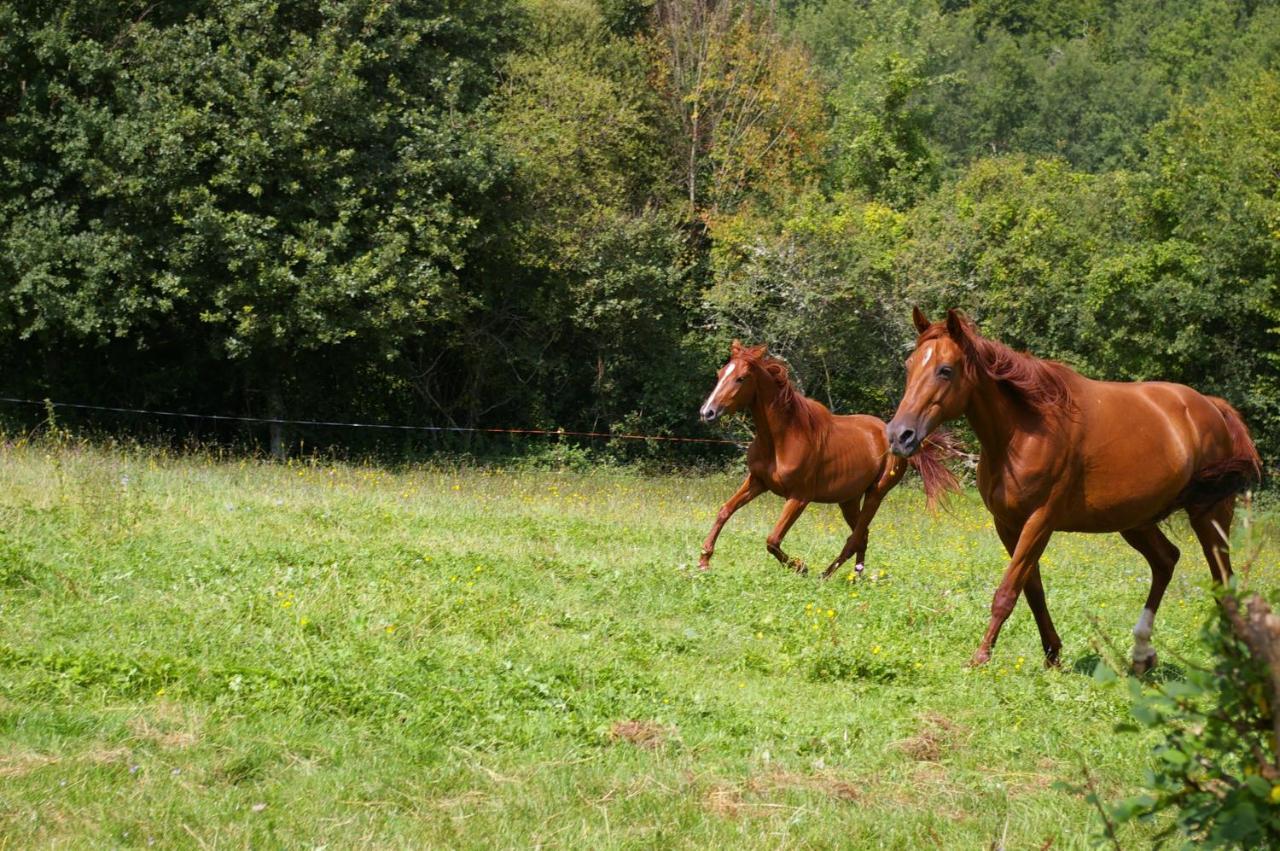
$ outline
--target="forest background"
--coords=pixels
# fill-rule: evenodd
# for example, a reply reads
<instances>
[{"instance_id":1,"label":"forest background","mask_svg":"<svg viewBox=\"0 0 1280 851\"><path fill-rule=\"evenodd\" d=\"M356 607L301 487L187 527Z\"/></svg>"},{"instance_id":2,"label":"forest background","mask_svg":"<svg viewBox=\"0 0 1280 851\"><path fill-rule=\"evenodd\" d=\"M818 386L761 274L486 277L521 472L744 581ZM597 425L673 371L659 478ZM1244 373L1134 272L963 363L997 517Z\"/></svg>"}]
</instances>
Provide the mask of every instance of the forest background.
<instances>
[{"instance_id":1,"label":"forest background","mask_svg":"<svg viewBox=\"0 0 1280 851\"><path fill-rule=\"evenodd\" d=\"M732 338L765 343L791 364L806 392L839 412L889 413L900 391L911 305L965 308L988 334L1103 378L1177 380L1229 399L1243 411L1271 465L1280 447L1280 3L1218 0L974 0L387 0L135 2L0 3L0 392L13 396L192 412L479 427L540 427L709 436L695 415ZM346 441L351 435L295 428L282 441ZM621 456L671 450L644 445L611 449ZM114 428L140 427L127 417L106 417Z\"/></svg>"}]
</instances>

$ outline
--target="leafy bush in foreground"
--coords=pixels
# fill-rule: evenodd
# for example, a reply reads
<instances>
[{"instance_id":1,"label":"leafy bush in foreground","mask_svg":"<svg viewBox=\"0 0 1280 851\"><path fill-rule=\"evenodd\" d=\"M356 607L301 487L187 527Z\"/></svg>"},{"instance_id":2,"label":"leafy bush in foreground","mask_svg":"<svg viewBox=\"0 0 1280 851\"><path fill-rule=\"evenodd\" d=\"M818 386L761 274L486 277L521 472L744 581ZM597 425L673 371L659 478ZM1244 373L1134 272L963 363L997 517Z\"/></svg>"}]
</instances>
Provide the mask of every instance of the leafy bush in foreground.
<instances>
[{"instance_id":1,"label":"leafy bush in foreground","mask_svg":"<svg viewBox=\"0 0 1280 851\"><path fill-rule=\"evenodd\" d=\"M1156 763L1146 780L1150 792L1121 801L1112 808L1116 820L1148 819L1168 809L1176 815L1162 838L1181 828L1189 848L1280 847L1280 757L1277 746L1277 719L1274 709L1280 682L1280 619L1258 594L1244 602L1234 587L1222 590L1215 612L1203 628L1200 638L1215 660L1211 667L1189 669L1186 679L1165 683L1157 690L1144 690L1136 679L1129 682L1134 694L1133 714L1143 725L1163 731L1163 739L1156 747Z\"/></svg>"}]
</instances>

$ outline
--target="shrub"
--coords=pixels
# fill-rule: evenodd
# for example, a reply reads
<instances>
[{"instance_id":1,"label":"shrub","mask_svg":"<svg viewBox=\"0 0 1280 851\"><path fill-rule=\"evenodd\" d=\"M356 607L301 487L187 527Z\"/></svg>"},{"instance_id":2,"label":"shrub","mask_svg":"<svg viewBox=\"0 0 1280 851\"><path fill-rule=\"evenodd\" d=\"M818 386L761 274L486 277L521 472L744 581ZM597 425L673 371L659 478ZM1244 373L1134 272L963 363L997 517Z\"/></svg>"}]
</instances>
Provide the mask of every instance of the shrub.
<instances>
[{"instance_id":1,"label":"shrub","mask_svg":"<svg viewBox=\"0 0 1280 851\"><path fill-rule=\"evenodd\" d=\"M1234 584L1218 593L1219 604L1201 631L1201 640L1213 660L1209 667L1190 669L1185 680L1167 682L1156 689L1144 689L1136 679L1129 682L1134 694L1133 714L1141 724L1160 731L1155 763L1146 780L1147 792L1119 802L1111 808L1116 820L1148 819L1168 810L1175 816L1162 838L1181 830L1188 846L1207 848L1247 848L1280 847L1280 754L1277 747L1278 722L1274 709L1280 689L1280 618L1258 594L1244 602Z\"/></svg>"}]
</instances>

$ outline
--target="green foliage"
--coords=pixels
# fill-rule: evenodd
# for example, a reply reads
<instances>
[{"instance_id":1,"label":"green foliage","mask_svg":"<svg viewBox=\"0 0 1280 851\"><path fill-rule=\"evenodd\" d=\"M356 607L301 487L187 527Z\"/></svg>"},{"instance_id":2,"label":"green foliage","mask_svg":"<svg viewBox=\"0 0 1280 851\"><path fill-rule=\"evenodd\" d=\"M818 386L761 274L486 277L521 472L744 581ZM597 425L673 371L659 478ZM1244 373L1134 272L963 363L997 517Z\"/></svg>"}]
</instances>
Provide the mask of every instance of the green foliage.
<instances>
[{"instance_id":1,"label":"green foliage","mask_svg":"<svg viewBox=\"0 0 1280 851\"><path fill-rule=\"evenodd\" d=\"M186 350L229 365L220 370L267 392L272 413L280 413L281 394L322 359L357 350L356 368L397 358L408 339L463 316L475 299L462 277L477 243L479 217L503 172L498 151L475 111L493 79L496 59L514 34L515 13L501 0L478 2L271 4L227 0L154 10L130 4L81 4L63 9L39 3L14 11L4 45L5 101L13 105L0 153L9 165L0 197L0 273L9 332L48 350L125 338L141 349L173 339Z\"/></svg>"},{"instance_id":2,"label":"green foliage","mask_svg":"<svg viewBox=\"0 0 1280 851\"><path fill-rule=\"evenodd\" d=\"M203 0L155 6L101 0L64 7L15 2L0 8L0 331L6 393L93 401L318 418L684 433L730 337L772 344L816 397L841 409L887 413L899 391L910 304L969 309L990 333L1103 378L1179 380L1228 398L1243 410L1268 459L1280 452L1278 132L1280 4L1196 0L1156 3L838 0L477 0L282 2Z\"/></svg>"},{"instance_id":3,"label":"green foliage","mask_svg":"<svg viewBox=\"0 0 1280 851\"><path fill-rule=\"evenodd\" d=\"M674 193L663 186L667 176L666 141L659 136L661 101L645 82L653 58L637 42L612 35L605 15L592 4L555 1L538 4L531 21L539 35L529 50L511 58L495 103L496 130L514 164L510 232L522 274L537 291L541 331L558 340L557 352L542 354L538 372L547 390L545 415L550 423L579 422L598 430L614 427L664 432L687 421L699 365L682 343L692 316L681 221L673 212Z\"/></svg>"},{"instance_id":4,"label":"green foliage","mask_svg":"<svg viewBox=\"0 0 1280 851\"><path fill-rule=\"evenodd\" d=\"M919 94L927 87L944 81L927 77L919 60L905 57L893 51L873 57L861 56L851 62L845 85L832 96L836 116L833 131L832 175L837 186L900 206L907 206L935 187L939 160L927 139L928 119L921 106Z\"/></svg>"},{"instance_id":5,"label":"green foliage","mask_svg":"<svg viewBox=\"0 0 1280 851\"><path fill-rule=\"evenodd\" d=\"M463 14L450 19L450 3L391 8L358 2L311 6L229 2L198 5L166 22L110 4L24 20L11 38L12 56L23 63L9 73L18 108L2 155L14 164L5 198L3 252L8 302L20 336L57 330L95 339L125 335L170 311L196 312L232 358L306 350L361 337L390 352L411 325L445 316L466 298L456 280L475 222L467 208L489 188L493 156L483 138L449 114L475 100L487 72L484 42L502 38L503 13L497 3L457 3Z\"/></svg>"},{"instance_id":6,"label":"green foliage","mask_svg":"<svg viewBox=\"0 0 1280 851\"><path fill-rule=\"evenodd\" d=\"M688 200L687 216L711 220L735 212L741 204L775 204L812 182L820 164L826 126L820 91L815 88L808 57L800 46L781 35L773 9L749 0L661 0L655 6L655 36L658 58L657 83L678 123L671 137L676 174Z\"/></svg>"},{"instance_id":7,"label":"green foliage","mask_svg":"<svg viewBox=\"0 0 1280 851\"><path fill-rule=\"evenodd\" d=\"M706 292L706 303L724 337L769 340L775 353L788 359L795 370L795 379L814 397L838 410L888 414L895 402L897 371L907 339L900 312L911 308L896 291L895 267L906 237L906 217L883 204L842 196L832 203L811 195L801 200L780 225L771 220L741 215L719 227L713 262L717 283Z\"/></svg>"},{"instance_id":8,"label":"green foliage","mask_svg":"<svg viewBox=\"0 0 1280 851\"><path fill-rule=\"evenodd\" d=\"M1217 607L1201 629L1200 643L1212 662L1210 667L1190 667L1185 679L1173 680L1155 688L1145 688L1136 680L1129 681L1133 701L1132 714L1142 726L1155 730L1161 738L1154 751L1155 759L1144 784L1148 791L1113 805L1113 814L1120 822L1151 818L1170 810L1175 817L1163 835L1181 830L1187 848L1248 848L1275 847L1280 841L1280 781L1274 737L1271 676L1263 660L1256 657L1234 628L1224 606Z\"/></svg>"}]
</instances>

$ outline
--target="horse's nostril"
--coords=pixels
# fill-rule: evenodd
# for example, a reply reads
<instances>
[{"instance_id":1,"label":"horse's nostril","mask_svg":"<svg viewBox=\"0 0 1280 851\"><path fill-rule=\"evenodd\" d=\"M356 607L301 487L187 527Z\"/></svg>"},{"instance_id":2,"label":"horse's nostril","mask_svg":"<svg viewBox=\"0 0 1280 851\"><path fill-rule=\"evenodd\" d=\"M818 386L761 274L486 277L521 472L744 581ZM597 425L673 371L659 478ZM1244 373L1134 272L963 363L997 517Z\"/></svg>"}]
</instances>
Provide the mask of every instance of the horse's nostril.
<instances>
[{"instance_id":1,"label":"horse's nostril","mask_svg":"<svg viewBox=\"0 0 1280 851\"><path fill-rule=\"evenodd\" d=\"M902 430L899 434L899 441L900 445L910 445L914 438L915 434L913 429L908 428Z\"/></svg>"}]
</instances>

